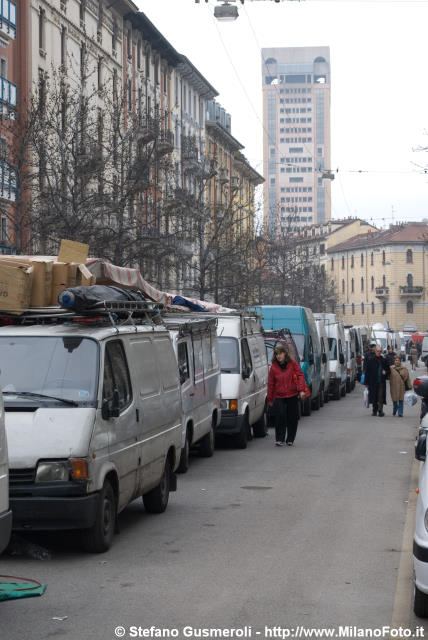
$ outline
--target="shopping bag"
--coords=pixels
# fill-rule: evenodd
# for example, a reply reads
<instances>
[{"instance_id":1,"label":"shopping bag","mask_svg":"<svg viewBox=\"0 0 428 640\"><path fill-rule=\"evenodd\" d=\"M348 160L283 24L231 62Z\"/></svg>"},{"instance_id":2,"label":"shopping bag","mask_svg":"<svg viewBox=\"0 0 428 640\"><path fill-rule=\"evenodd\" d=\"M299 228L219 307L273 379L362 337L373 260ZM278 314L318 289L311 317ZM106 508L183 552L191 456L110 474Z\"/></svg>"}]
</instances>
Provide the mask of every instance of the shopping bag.
<instances>
[{"instance_id":1,"label":"shopping bag","mask_svg":"<svg viewBox=\"0 0 428 640\"><path fill-rule=\"evenodd\" d=\"M361 375L360 379L360 383L363 384L364 384L365 380L365 375L364 371Z\"/></svg>"},{"instance_id":2,"label":"shopping bag","mask_svg":"<svg viewBox=\"0 0 428 640\"><path fill-rule=\"evenodd\" d=\"M364 407L367 408L369 407L369 392L367 388L364 391L363 395Z\"/></svg>"}]
</instances>

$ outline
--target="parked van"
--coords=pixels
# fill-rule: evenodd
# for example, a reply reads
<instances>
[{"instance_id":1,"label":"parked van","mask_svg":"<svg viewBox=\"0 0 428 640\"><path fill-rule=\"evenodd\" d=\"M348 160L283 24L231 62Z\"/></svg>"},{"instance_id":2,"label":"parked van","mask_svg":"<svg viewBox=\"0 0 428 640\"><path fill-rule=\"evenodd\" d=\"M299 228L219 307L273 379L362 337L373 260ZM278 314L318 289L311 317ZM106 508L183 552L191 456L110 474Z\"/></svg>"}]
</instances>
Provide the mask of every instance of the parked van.
<instances>
[{"instance_id":1,"label":"parked van","mask_svg":"<svg viewBox=\"0 0 428 640\"><path fill-rule=\"evenodd\" d=\"M329 367L330 371L329 392L333 399L337 400L346 395L346 372L345 349L345 337L343 323L336 320L336 315L332 313L315 314L317 318L324 320L329 346Z\"/></svg>"},{"instance_id":2,"label":"parked van","mask_svg":"<svg viewBox=\"0 0 428 640\"><path fill-rule=\"evenodd\" d=\"M237 448L246 448L248 439L251 439L251 426L256 437L263 437L267 434L266 415L266 404L268 369L265 346L261 328L260 318L254 314L218 314L218 324L217 329L221 375L221 404L222 412L220 425L217 430L218 434L233 436Z\"/></svg>"},{"instance_id":3,"label":"parked van","mask_svg":"<svg viewBox=\"0 0 428 640\"><path fill-rule=\"evenodd\" d=\"M9 507L9 484L8 461L8 455L5 425L3 402L1 392L0 394L0 553L2 553L7 546L10 538L12 523L12 513Z\"/></svg>"},{"instance_id":4,"label":"parked van","mask_svg":"<svg viewBox=\"0 0 428 640\"><path fill-rule=\"evenodd\" d=\"M394 349L394 338L393 340L394 333L386 324L380 323L375 323L372 327L372 336L375 342L381 347L384 354L386 354L389 346L392 346Z\"/></svg>"},{"instance_id":5,"label":"parked van","mask_svg":"<svg viewBox=\"0 0 428 640\"><path fill-rule=\"evenodd\" d=\"M112 543L117 515L134 499L142 495L146 511L160 513L166 509L170 491L176 488L175 471L179 463L182 440L181 402L178 369L170 335L165 327L146 322L140 325L113 325L100 321L85 321L0 327L0 382L2 386L9 451L10 497L14 530L56 530L79 529L86 549L95 552L105 552Z\"/></svg>"},{"instance_id":6,"label":"parked van","mask_svg":"<svg viewBox=\"0 0 428 640\"><path fill-rule=\"evenodd\" d=\"M303 404L303 415L310 415L312 408L319 409L321 404L320 394L321 378L321 358L320 343L314 317L310 309L299 306L277 306L263 305L254 309L262 315L263 328L267 330L288 328L291 332L299 352L301 367L307 383L311 390L311 397L305 400Z\"/></svg>"},{"instance_id":7,"label":"parked van","mask_svg":"<svg viewBox=\"0 0 428 640\"><path fill-rule=\"evenodd\" d=\"M346 392L349 393L354 389L356 381L357 375L356 352L356 347L357 341L355 328L350 327L345 328L346 360Z\"/></svg>"},{"instance_id":8,"label":"parked van","mask_svg":"<svg viewBox=\"0 0 428 640\"><path fill-rule=\"evenodd\" d=\"M321 374L320 397L320 405L323 406L324 402L329 402L329 397L328 389L329 383L329 362L328 353L329 355L328 339L323 320L319 319L315 319L316 326L320 342L321 362Z\"/></svg>"},{"instance_id":9,"label":"parked van","mask_svg":"<svg viewBox=\"0 0 428 640\"><path fill-rule=\"evenodd\" d=\"M197 444L199 449L199 454L204 457L210 457L214 454L215 440L215 433L221 418L220 401L221 397L217 334L217 320L213 318L204 319L187 314L170 313L161 315L163 322L168 329L172 338L175 353L178 363L183 414L182 421L182 434L181 453L178 471L182 473L188 470L190 448Z\"/></svg>"}]
</instances>

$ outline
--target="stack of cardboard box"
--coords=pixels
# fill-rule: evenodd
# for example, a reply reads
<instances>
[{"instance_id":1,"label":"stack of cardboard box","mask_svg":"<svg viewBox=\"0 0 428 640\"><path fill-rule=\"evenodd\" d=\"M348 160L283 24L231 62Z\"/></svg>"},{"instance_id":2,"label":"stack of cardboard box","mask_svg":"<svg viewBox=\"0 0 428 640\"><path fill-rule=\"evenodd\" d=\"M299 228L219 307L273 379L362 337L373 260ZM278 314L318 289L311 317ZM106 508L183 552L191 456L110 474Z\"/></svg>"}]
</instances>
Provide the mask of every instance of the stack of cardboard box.
<instances>
[{"instance_id":1,"label":"stack of cardboard box","mask_svg":"<svg viewBox=\"0 0 428 640\"><path fill-rule=\"evenodd\" d=\"M88 245L62 240L58 258L13 255L5 256L0 256L0 310L15 313L21 313L30 307L58 306L58 295L63 289L78 286L87 286L95 284L95 278L86 267L85 263L88 253Z\"/></svg>"}]
</instances>

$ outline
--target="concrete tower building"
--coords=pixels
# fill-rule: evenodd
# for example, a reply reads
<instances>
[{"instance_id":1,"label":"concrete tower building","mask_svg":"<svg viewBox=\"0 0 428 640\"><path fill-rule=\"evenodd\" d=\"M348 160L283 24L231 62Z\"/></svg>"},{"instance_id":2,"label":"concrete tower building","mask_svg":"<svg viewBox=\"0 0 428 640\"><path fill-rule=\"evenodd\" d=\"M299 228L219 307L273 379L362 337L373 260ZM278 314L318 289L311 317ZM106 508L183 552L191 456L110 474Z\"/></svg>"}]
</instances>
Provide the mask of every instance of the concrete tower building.
<instances>
[{"instance_id":1,"label":"concrete tower building","mask_svg":"<svg viewBox=\"0 0 428 640\"><path fill-rule=\"evenodd\" d=\"M329 47L284 47L284 48L262 48L263 119L264 129L264 175L266 180L264 190L264 209L265 229L270 236L277 236L305 225L322 224L331 218L330 180L326 171L330 169L330 56Z\"/></svg>"}]
</instances>

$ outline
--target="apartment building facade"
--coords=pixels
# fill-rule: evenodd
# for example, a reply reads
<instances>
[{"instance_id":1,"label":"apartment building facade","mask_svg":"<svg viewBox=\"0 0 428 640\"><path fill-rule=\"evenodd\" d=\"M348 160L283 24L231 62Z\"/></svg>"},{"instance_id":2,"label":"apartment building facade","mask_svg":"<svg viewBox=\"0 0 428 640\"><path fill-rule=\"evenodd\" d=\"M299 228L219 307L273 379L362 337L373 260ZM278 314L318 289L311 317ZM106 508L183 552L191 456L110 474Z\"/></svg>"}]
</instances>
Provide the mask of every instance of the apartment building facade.
<instances>
[{"instance_id":1,"label":"apartment building facade","mask_svg":"<svg viewBox=\"0 0 428 640\"><path fill-rule=\"evenodd\" d=\"M428 261L428 225L421 223L410 223L395 226L383 231L368 231L357 235L328 249L327 275L335 280L338 300L337 311L346 324L370 324L388 321L390 326L397 330L402 330L405 325L415 325L421 330L425 331L428 325L428 296L427 287Z\"/></svg>"},{"instance_id":2,"label":"apartment building facade","mask_svg":"<svg viewBox=\"0 0 428 640\"><path fill-rule=\"evenodd\" d=\"M330 106L330 92L331 80L329 47L279 47L262 49L263 124L264 130L263 163L266 180L264 191L264 211L265 229L271 238L297 229L305 225L326 223L331 217L331 177Z\"/></svg>"},{"instance_id":3,"label":"apartment building facade","mask_svg":"<svg viewBox=\"0 0 428 640\"><path fill-rule=\"evenodd\" d=\"M0 5L0 254L10 253L10 246L19 243L21 239L17 237L10 222L16 215L17 185L16 170L10 157L9 149L12 142L11 128L18 115L18 86L21 82L23 69L20 53L20 44L22 40L22 33L25 26L24 20L25 16L18 14L16 3L9 0L4 0Z\"/></svg>"}]
</instances>

